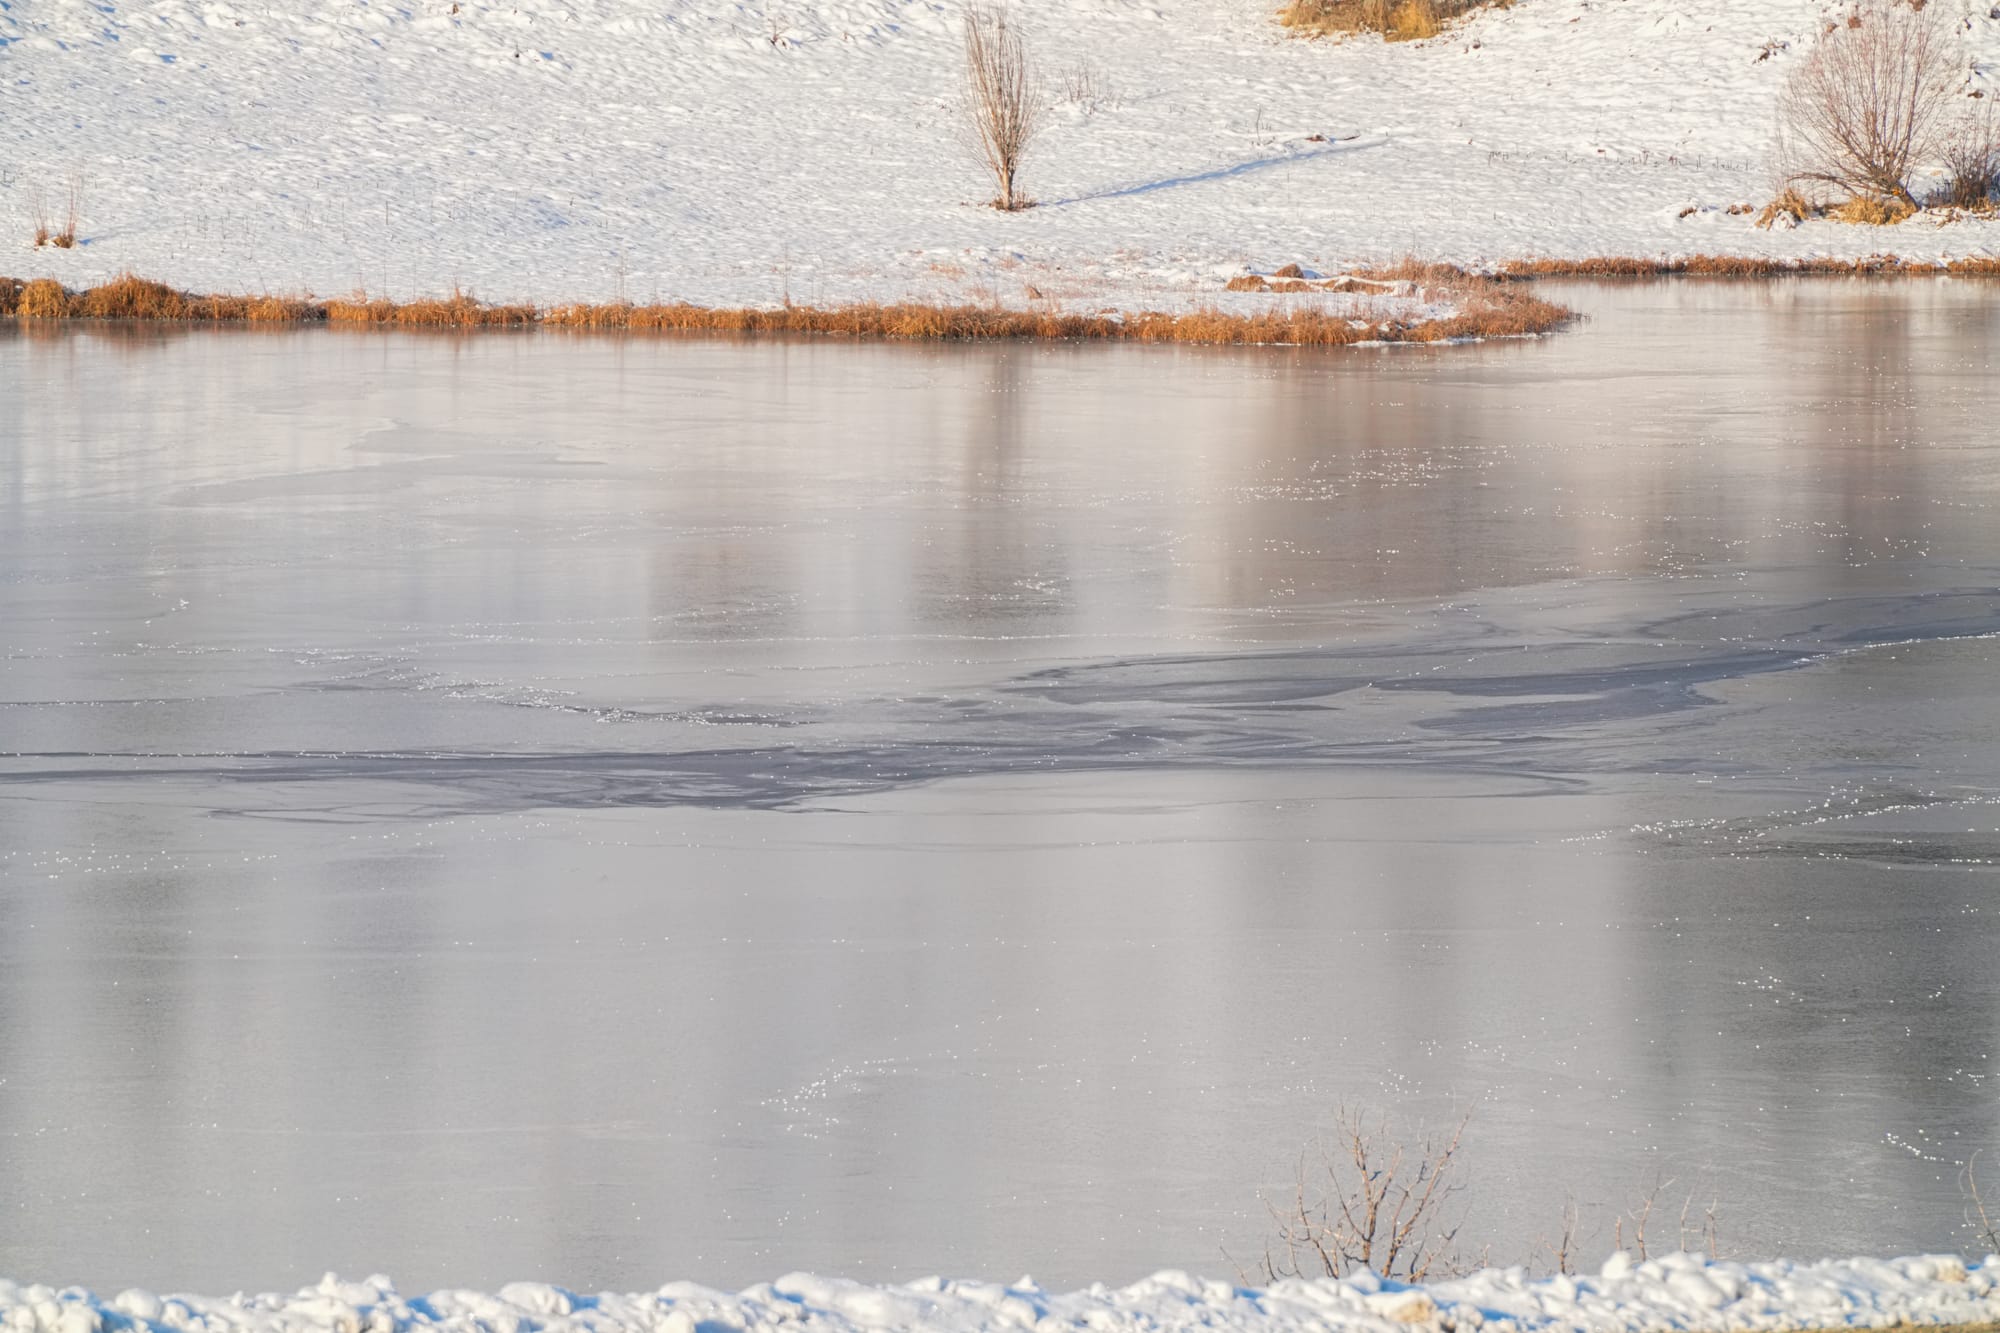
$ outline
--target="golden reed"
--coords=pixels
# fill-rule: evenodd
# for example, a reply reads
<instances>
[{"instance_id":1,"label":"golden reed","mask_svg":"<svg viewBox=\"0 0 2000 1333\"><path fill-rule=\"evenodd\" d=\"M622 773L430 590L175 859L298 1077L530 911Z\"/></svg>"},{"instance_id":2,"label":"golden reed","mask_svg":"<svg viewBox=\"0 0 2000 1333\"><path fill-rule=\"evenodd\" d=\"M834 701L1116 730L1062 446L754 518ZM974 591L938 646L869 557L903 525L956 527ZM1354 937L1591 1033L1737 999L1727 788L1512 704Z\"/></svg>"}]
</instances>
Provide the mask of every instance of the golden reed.
<instances>
[{"instance_id":1,"label":"golden reed","mask_svg":"<svg viewBox=\"0 0 2000 1333\"><path fill-rule=\"evenodd\" d=\"M1436 270L1458 306L1456 313L1435 319L1363 321L1307 307L1242 314L1209 309L1185 313L1140 312L1119 317L972 305L858 303L833 307L725 308L678 303L650 304L488 305L460 292L445 300L333 299L202 296L129 274L84 291L69 291L51 279L0 279L0 315L28 319L115 319L177 322L320 323L412 328L548 328L696 334L807 334L863 339L949 340L1088 339L1158 343L1348 345L1364 342L1433 342L1475 337L1521 336L1553 331L1573 317L1571 311L1527 293L1452 270Z\"/></svg>"}]
</instances>

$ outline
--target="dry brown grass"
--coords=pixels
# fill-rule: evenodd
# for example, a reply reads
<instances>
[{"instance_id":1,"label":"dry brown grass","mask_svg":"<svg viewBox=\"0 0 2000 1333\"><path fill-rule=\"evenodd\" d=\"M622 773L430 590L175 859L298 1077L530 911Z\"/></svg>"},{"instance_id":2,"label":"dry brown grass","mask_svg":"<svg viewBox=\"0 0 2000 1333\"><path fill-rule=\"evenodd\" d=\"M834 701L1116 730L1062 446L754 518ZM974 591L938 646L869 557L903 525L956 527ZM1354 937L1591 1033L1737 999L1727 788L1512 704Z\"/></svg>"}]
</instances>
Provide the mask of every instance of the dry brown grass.
<instances>
[{"instance_id":1,"label":"dry brown grass","mask_svg":"<svg viewBox=\"0 0 2000 1333\"><path fill-rule=\"evenodd\" d=\"M1451 317L1428 321L1372 323L1313 308L1288 308L1247 314L1210 309L1186 313L1142 312L1120 317L970 305L860 304L829 308L793 307L776 310L720 309L687 305L571 305L545 311L541 323L557 328L752 334L810 334L856 338L944 340L1041 339L1137 341L1147 343L1341 345L1372 341L1433 342L1472 337L1522 336L1552 331L1573 317L1571 311L1526 293L1454 274L1454 294L1461 298L1460 311ZM1277 285L1230 285L1230 290L1319 291L1318 285L1292 279Z\"/></svg>"},{"instance_id":2,"label":"dry brown grass","mask_svg":"<svg viewBox=\"0 0 2000 1333\"><path fill-rule=\"evenodd\" d=\"M299 298L194 295L130 274L81 292L69 292L52 279L0 279L0 314L26 319L62 318L178 322L334 323L375 327L510 328L540 327L685 334L798 335L911 340L1087 339L1167 343L1343 345L1369 341L1428 342L1483 336L1517 336L1552 331L1572 317L1570 311L1530 294L1450 269L1422 268L1458 307L1456 314L1436 320L1368 322L1314 308L1280 308L1247 314L1210 309L1186 313L1142 312L1121 316L1074 314L1052 309L1013 309L999 306L859 303L835 307L723 308L685 304L575 304L545 309L520 305L487 305L462 292L445 299L401 303L363 296L320 302ZM1346 288L1359 279L1346 277L1323 284L1291 278L1260 289L1307 292Z\"/></svg>"},{"instance_id":3,"label":"dry brown grass","mask_svg":"<svg viewBox=\"0 0 2000 1333\"><path fill-rule=\"evenodd\" d=\"M401 303L358 293L351 298L331 300L320 306L321 317L332 323L386 325L404 327L525 327L539 322L540 314L534 307L522 305L485 305L468 293L455 290L449 299L424 299Z\"/></svg>"},{"instance_id":4,"label":"dry brown grass","mask_svg":"<svg viewBox=\"0 0 2000 1333\"><path fill-rule=\"evenodd\" d=\"M1759 257L1695 255L1668 259L1627 257L1515 261L1501 267L1498 276L1509 279L1690 276L1732 278L1764 278L1798 276L1823 276L1951 274L1961 276L1984 276L1999 269L1988 269L1986 260L1957 261L1950 263L1907 260L1894 255L1878 255L1849 260L1824 258L1792 259Z\"/></svg>"},{"instance_id":5,"label":"dry brown grass","mask_svg":"<svg viewBox=\"0 0 2000 1333\"><path fill-rule=\"evenodd\" d=\"M75 297L75 315L82 318L184 321L194 318L196 305L188 296L168 286L127 273L109 282L88 290Z\"/></svg>"},{"instance_id":6,"label":"dry brown grass","mask_svg":"<svg viewBox=\"0 0 2000 1333\"><path fill-rule=\"evenodd\" d=\"M1829 207L1825 212L1825 216L1836 221L1857 225L1884 226L1898 224L1918 212L1914 205L1899 199L1888 199L1866 196L1858 196Z\"/></svg>"},{"instance_id":7,"label":"dry brown grass","mask_svg":"<svg viewBox=\"0 0 2000 1333\"><path fill-rule=\"evenodd\" d=\"M62 318L71 316L76 313L71 295L53 279L37 279L25 283L19 290L14 312L18 317L30 319Z\"/></svg>"},{"instance_id":8,"label":"dry brown grass","mask_svg":"<svg viewBox=\"0 0 2000 1333\"><path fill-rule=\"evenodd\" d=\"M1323 285L1333 288L1343 282L1414 282L1444 287L1456 279L1484 277L1502 282L1533 279L1697 277L1744 279L1813 276L1911 276L2000 277L2000 257L1979 256L1946 261L1907 259L1890 253L1851 259L1819 258L1798 259L1700 254L1670 258L1628 257L1553 258L1511 261L1478 275L1452 265L1426 264L1409 260L1385 267L1358 270Z\"/></svg>"},{"instance_id":9,"label":"dry brown grass","mask_svg":"<svg viewBox=\"0 0 2000 1333\"><path fill-rule=\"evenodd\" d=\"M1424 40L1439 35L1449 23L1476 9L1485 7L1506 8L1512 0L1291 0L1279 14L1280 23L1301 35L1313 37L1376 34L1388 41Z\"/></svg>"},{"instance_id":10,"label":"dry brown grass","mask_svg":"<svg viewBox=\"0 0 2000 1333\"><path fill-rule=\"evenodd\" d=\"M309 322L325 318L323 308L303 298L269 296L245 297L192 295L128 273L98 286L71 294L50 278L24 283L10 279L0 280L0 313L32 318L118 319L163 322L249 322L270 323ZM10 302L6 293L10 284L16 293Z\"/></svg>"},{"instance_id":11,"label":"dry brown grass","mask_svg":"<svg viewBox=\"0 0 2000 1333\"><path fill-rule=\"evenodd\" d=\"M1945 275L1968 278L2000 278L2000 257L1975 257L1946 262L1909 260L1885 254L1851 260L1692 255L1674 258L1611 257L1521 260L1484 273L1411 259L1318 281L1244 275L1227 282L1229 292L1300 293L1345 292L1365 288L1427 293L1456 307L1456 313L1438 319L1370 322L1306 306L1277 305L1262 313L1205 309L1187 313L1075 314L1053 309L1014 309L992 304L859 303L835 307L731 308L688 304L574 304L547 308L483 304L467 293L403 303L361 295L324 302L299 297L195 295L129 274L82 292L69 292L53 279L0 279L0 316L26 320L93 319L196 323L339 324L384 328L527 328L697 335L808 335L861 339L936 340L1100 340L1170 343L1344 345L1366 342L1426 342L1542 334L1564 326L1575 314L1514 284L1536 278L1637 278L1673 276L1760 278L1813 275Z\"/></svg>"},{"instance_id":12,"label":"dry brown grass","mask_svg":"<svg viewBox=\"0 0 2000 1333\"><path fill-rule=\"evenodd\" d=\"M1820 208L1796 187L1787 186L1755 216L1753 225L1760 229L1769 230L1784 219L1790 218L1788 225L1795 225L1819 214Z\"/></svg>"}]
</instances>

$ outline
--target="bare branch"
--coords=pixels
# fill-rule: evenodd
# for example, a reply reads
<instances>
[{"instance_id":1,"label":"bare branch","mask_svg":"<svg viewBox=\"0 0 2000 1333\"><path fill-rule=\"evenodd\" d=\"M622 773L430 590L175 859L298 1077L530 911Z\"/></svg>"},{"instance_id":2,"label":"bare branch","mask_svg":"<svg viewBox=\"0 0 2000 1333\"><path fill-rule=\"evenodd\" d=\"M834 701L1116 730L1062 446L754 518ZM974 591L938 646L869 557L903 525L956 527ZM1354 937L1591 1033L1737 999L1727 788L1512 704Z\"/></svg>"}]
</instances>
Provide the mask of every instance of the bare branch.
<instances>
[{"instance_id":1,"label":"bare branch","mask_svg":"<svg viewBox=\"0 0 2000 1333\"><path fill-rule=\"evenodd\" d=\"M1977 1169L1978 1152L1973 1152L1961 1173L1961 1189L1967 1197L1966 1220L1977 1241L1985 1245L1989 1254L2000 1254L2000 1226L1990 1214L1981 1194Z\"/></svg>"}]
</instances>

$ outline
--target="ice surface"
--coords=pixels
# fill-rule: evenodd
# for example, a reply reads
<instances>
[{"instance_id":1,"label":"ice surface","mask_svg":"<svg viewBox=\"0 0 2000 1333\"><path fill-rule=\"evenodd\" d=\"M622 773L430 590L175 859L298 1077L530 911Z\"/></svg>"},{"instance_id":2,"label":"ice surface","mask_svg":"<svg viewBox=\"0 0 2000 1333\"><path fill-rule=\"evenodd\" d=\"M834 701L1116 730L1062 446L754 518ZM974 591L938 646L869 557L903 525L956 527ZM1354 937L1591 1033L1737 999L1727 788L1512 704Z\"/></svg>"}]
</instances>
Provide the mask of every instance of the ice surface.
<instances>
[{"instance_id":1,"label":"ice surface","mask_svg":"<svg viewBox=\"0 0 2000 1333\"><path fill-rule=\"evenodd\" d=\"M683 1276L733 1288L799 1268L881 1283L932 1273L1036 1275L1057 1290L1174 1267L1226 1275L1269 1234L1260 1201L1343 1097L1418 1122L1472 1108L1467 1236L1521 1262L1574 1190L1597 1246L1658 1173L1663 1211L1720 1198L1723 1253L1738 1259L1948 1251L1968 1245L1957 1171L1996 1136L1993 1014L2000 1011L2000 671L1993 303L1975 283L1849 282L1580 286L1590 337L1340 356L1223 349L860 346L71 327L0 332L0 1269L115 1290L285 1290L324 1269L491 1290L525 1275L620 1292Z\"/></svg>"}]
</instances>

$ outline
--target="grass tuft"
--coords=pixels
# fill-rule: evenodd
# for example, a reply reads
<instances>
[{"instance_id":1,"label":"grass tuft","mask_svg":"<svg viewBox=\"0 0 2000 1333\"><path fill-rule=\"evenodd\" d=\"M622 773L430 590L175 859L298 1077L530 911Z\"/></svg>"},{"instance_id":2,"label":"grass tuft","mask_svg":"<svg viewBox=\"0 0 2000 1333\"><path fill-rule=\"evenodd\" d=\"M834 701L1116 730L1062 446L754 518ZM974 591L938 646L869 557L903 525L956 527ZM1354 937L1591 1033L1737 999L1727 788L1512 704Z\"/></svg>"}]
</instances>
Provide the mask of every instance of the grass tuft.
<instances>
[{"instance_id":1,"label":"grass tuft","mask_svg":"<svg viewBox=\"0 0 2000 1333\"><path fill-rule=\"evenodd\" d=\"M69 293L56 281L44 278L29 281L19 290L14 313L21 318L39 319L68 317L76 313Z\"/></svg>"},{"instance_id":2,"label":"grass tuft","mask_svg":"<svg viewBox=\"0 0 2000 1333\"><path fill-rule=\"evenodd\" d=\"M404 303L368 298L364 294L323 304L324 318L333 323L390 325L404 327L521 327L539 322L535 307L520 305L486 306L471 295L455 289L450 299L425 299Z\"/></svg>"},{"instance_id":3,"label":"grass tuft","mask_svg":"<svg viewBox=\"0 0 2000 1333\"><path fill-rule=\"evenodd\" d=\"M1902 200L1877 198L1869 196L1857 196L1826 209L1825 216L1837 221L1858 225L1883 226L1901 223L1918 211L1915 206Z\"/></svg>"},{"instance_id":4,"label":"grass tuft","mask_svg":"<svg viewBox=\"0 0 2000 1333\"><path fill-rule=\"evenodd\" d=\"M1376 34L1391 42L1429 39L1442 33L1448 24L1473 10L1486 7L1507 8L1512 0L1290 0L1279 14L1279 22L1301 36L1316 37Z\"/></svg>"},{"instance_id":5,"label":"grass tuft","mask_svg":"<svg viewBox=\"0 0 2000 1333\"><path fill-rule=\"evenodd\" d=\"M1818 214L1823 210L1795 187L1788 186L1756 215L1753 225L1760 229L1768 230L1780 225L1795 226Z\"/></svg>"},{"instance_id":6,"label":"grass tuft","mask_svg":"<svg viewBox=\"0 0 2000 1333\"><path fill-rule=\"evenodd\" d=\"M111 318L180 321L192 319L195 305L185 295L165 285L126 273L109 282L87 290L75 299L75 313L78 317L105 319Z\"/></svg>"}]
</instances>

